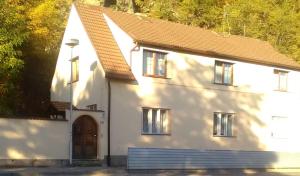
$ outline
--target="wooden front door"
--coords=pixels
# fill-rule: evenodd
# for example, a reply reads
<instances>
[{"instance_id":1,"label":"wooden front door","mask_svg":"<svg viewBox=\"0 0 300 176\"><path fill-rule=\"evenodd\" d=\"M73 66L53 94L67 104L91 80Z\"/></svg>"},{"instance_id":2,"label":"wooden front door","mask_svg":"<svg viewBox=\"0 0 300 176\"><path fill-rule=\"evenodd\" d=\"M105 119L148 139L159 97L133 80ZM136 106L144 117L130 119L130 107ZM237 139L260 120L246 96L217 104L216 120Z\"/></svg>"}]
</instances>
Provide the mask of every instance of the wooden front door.
<instances>
[{"instance_id":1,"label":"wooden front door","mask_svg":"<svg viewBox=\"0 0 300 176\"><path fill-rule=\"evenodd\" d=\"M97 157L97 124L94 120L94 119L89 116L80 116L73 124L73 133L72 131L73 139L73 159L96 159Z\"/></svg>"}]
</instances>

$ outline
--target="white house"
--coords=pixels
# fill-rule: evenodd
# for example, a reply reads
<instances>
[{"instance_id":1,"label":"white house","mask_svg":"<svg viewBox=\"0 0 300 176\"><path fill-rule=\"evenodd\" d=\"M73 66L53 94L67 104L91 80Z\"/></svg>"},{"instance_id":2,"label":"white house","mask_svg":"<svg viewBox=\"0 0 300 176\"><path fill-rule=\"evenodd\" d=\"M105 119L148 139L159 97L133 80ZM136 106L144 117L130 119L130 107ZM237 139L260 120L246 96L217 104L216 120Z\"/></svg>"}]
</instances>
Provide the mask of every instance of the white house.
<instances>
[{"instance_id":1,"label":"white house","mask_svg":"<svg viewBox=\"0 0 300 176\"><path fill-rule=\"evenodd\" d=\"M72 159L96 159L108 161L115 165L128 163L128 167L133 169L184 168L247 167L300 167L300 161L299 119L300 91L300 64L276 51L269 43L255 39L231 35L225 36L203 29L122 12L118 12L111 9L94 6L76 4L72 7L59 54L51 89L51 100L56 103L70 102L70 84L73 91L72 100L75 110L72 116ZM77 39L80 43L72 49L66 43L71 39ZM73 81L70 83L71 62L73 67ZM66 110L68 120L70 110Z\"/></svg>"}]
</instances>

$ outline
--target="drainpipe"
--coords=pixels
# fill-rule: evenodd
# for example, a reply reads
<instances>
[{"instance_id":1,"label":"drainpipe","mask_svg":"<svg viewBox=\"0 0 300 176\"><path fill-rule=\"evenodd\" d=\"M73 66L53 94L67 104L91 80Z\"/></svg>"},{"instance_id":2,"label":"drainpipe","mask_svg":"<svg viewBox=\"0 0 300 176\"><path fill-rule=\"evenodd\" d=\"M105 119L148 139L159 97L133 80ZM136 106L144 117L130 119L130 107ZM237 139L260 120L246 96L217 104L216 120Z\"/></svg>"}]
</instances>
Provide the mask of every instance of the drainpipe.
<instances>
[{"instance_id":1,"label":"drainpipe","mask_svg":"<svg viewBox=\"0 0 300 176\"><path fill-rule=\"evenodd\" d=\"M138 46L137 42L135 42L135 46L130 50L130 68L131 70L132 62L132 53L134 50L135 52L137 47L139 51L139 44Z\"/></svg>"},{"instance_id":2,"label":"drainpipe","mask_svg":"<svg viewBox=\"0 0 300 176\"><path fill-rule=\"evenodd\" d=\"M111 166L111 160L110 145L110 127L111 111L111 88L110 79L108 79L108 107L107 122L108 127L107 130L108 130L107 133L108 137L107 135L107 142L108 140L107 146L108 150L107 153L108 151L107 156L107 165L110 166Z\"/></svg>"},{"instance_id":3,"label":"drainpipe","mask_svg":"<svg viewBox=\"0 0 300 176\"><path fill-rule=\"evenodd\" d=\"M110 81L112 80L108 79L108 104L107 125L108 125L107 132L107 142L108 140L107 145L107 165L110 166L111 166L111 158L110 145L111 143L110 136L111 138L110 134L110 130L111 124L110 126L111 118L111 85ZM136 42L135 45L130 51L130 68L132 64L132 52L135 51L136 48L140 48L139 47Z\"/></svg>"}]
</instances>

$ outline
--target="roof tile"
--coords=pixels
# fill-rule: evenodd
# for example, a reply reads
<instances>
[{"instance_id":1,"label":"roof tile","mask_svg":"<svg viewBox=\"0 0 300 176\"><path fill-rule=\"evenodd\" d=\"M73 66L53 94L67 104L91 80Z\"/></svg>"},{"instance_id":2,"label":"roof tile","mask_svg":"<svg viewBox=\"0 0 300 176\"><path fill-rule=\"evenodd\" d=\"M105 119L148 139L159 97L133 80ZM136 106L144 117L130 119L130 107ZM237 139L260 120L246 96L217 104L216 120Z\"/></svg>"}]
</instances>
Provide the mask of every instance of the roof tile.
<instances>
[{"instance_id":1,"label":"roof tile","mask_svg":"<svg viewBox=\"0 0 300 176\"><path fill-rule=\"evenodd\" d=\"M174 50L179 50L185 52L189 52L217 57L225 57L229 59L237 60L286 68L300 70L300 64L288 57L278 52L267 42L256 39L233 35L226 36L220 35L212 31L200 28L162 20L145 17L96 6L83 5L77 3L76 7L82 22L95 48L106 73L106 77L133 80L135 79L118 46L103 16L104 13L109 17L123 30L134 39L137 43Z\"/></svg>"},{"instance_id":2,"label":"roof tile","mask_svg":"<svg viewBox=\"0 0 300 176\"><path fill-rule=\"evenodd\" d=\"M131 80L135 80L135 79L131 71L129 66L126 62L116 42L113 37L111 32L108 26L105 21L101 7L84 5L76 2L75 6L85 29L96 51L101 64L105 72L105 76L108 78L120 79Z\"/></svg>"},{"instance_id":3,"label":"roof tile","mask_svg":"<svg viewBox=\"0 0 300 176\"><path fill-rule=\"evenodd\" d=\"M233 35L225 36L216 33L212 31L196 27L189 26L182 24L156 19L149 18L112 10L113 9L104 8L103 12L107 15L136 41L142 44L150 45L172 49L216 56L225 57L232 59L269 65L300 70L300 64L294 60L278 52L268 42L246 37Z\"/></svg>"}]
</instances>

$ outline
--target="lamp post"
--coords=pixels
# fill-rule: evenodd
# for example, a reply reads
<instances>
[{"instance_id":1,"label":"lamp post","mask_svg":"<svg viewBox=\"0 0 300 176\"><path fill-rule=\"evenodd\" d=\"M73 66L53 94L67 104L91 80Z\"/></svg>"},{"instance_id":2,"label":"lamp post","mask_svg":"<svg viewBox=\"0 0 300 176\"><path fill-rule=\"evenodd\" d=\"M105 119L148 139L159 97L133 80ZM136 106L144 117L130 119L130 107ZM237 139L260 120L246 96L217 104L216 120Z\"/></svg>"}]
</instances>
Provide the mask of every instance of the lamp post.
<instances>
[{"instance_id":1,"label":"lamp post","mask_svg":"<svg viewBox=\"0 0 300 176\"><path fill-rule=\"evenodd\" d=\"M66 45L70 47L71 51L71 59L69 60L71 64L70 75L70 109L69 126L69 130L70 134L69 141L69 160L70 166L72 163L72 120L73 108L72 104L73 100L73 89L72 85L73 81L73 69L72 65L73 57L73 48L79 44L79 40L77 39L70 39L69 41L65 43Z\"/></svg>"}]
</instances>

